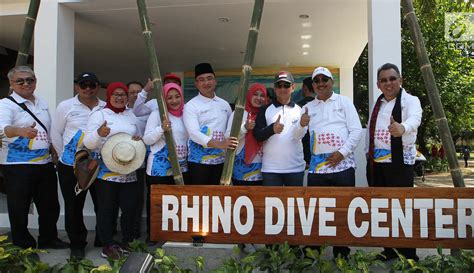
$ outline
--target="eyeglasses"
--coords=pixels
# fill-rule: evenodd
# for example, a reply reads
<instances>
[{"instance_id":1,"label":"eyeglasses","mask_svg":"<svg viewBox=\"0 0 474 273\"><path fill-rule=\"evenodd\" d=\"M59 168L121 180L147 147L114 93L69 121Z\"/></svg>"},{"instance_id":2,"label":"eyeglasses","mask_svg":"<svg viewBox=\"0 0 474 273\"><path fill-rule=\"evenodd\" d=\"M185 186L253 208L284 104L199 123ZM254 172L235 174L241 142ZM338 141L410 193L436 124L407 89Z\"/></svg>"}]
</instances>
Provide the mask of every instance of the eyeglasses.
<instances>
[{"instance_id":1,"label":"eyeglasses","mask_svg":"<svg viewBox=\"0 0 474 273\"><path fill-rule=\"evenodd\" d=\"M207 76L209 77L201 77L196 79L198 82L203 83L207 81L212 81L216 78L212 76Z\"/></svg>"},{"instance_id":2,"label":"eyeglasses","mask_svg":"<svg viewBox=\"0 0 474 273\"><path fill-rule=\"evenodd\" d=\"M115 97L126 97L129 95L125 94L119 94L113 93L112 96Z\"/></svg>"},{"instance_id":3,"label":"eyeglasses","mask_svg":"<svg viewBox=\"0 0 474 273\"><path fill-rule=\"evenodd\" d=\"M313 81L314 83L318 84L322 82L326 83L328 82L330 78L326 77L323 77L319 78L314 78Z\"/></svg>"},{"instance_id":4,"label":"eyeglasses","mask_svg":"<svg viewBox=\"0 0 474 273\"><path fill-rule=\"evenodd\" d=\"M95 89L97 87L97 83L85 82L80 83L78 84L81 89L87 89L87 88L91 89Z\"/></svg>"},{"instance_id":5,"label":"eyeglasses","mask_svg":"<svg viewBox=\"0 0 474 273\"><path fill-rule=\"evenodd\" d=\"M395 81L399 78L395 76L390 76L392 77L379 79L379 82L382 83L394 82Z\"/></svg>"},{"instance_id":6,"label":"eyeglasses","mask_svg":"<svg viewBox=\"0 0 474 273\"><path fill-rule=\"evenodd\" d=\"M275 87L278 88L283 88L287 89L291 87L292 85L291 83L285 82L281 83L283 82L279 82L275 84Z\"/></svg>"},{"instance_id":7,"label":"eyeglasses","mask_svg":"<svg viewBox=\"0 0 474 273\"><path fill-rule=\"evenodd\" d=\"M36 82L36 79L31 77L27 78L19 78L14 81L13 82L18 85L24 85L25 83L29 85L30 85Z\"/></svg>"}]
</instances>

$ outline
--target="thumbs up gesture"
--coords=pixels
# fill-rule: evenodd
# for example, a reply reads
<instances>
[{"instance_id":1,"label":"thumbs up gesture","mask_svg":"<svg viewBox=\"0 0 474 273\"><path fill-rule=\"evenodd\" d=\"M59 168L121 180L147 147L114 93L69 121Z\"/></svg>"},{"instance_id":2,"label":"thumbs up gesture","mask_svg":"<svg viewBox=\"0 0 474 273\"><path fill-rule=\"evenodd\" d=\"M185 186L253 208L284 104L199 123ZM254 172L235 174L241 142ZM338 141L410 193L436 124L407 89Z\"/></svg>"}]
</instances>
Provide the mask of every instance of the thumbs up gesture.
<instances>
[{"instance_id":1,"label":"thumbs up gesture","mask_svg":"<svg viewBox=\"0 0 474 273\"><path fill-rule=\"evenodd\" d=\"M256 119L252 118L252 114L250 113L249 112L247 120L245 124L245 128L248 130L253 130L255 126L255 120Z\"/></svg>"},{"instance_id":2,"label":"thumbs up gesture","mask_svg":"<svg viewBox=\"0 0 474 273\"><path fill-rule=\"evenodd\" d=\"M405 129L403 125L397 122L393 119L393 116L391 116L390 119L390 124L388 127L388 129L391 135L395 137L400 137L405 133Z\"/></svg>"},{"instance_id":3,"label":"thumbs up gesture","mask_svg":"<svg viewBox=\"0 0 474 273\"><path fill-rule=\"evenodd\" d=\"M308 109L309 108L305 107L305 111L302 115L300 119L300 123L301 127L303 127L308 126L308 125L310 121L310 117L308 113Z\"/></svg>"},{"instance_id":4,"label":"thumbs up gesture","mask_svg":"<svg viewBox=\"0 0 474 273\"><path fill-rule=\"evenodd\" d=\"M110 133L110 129L111 128L107 127L107 121L105 120L103 124L97 129L97 134L98 132L99 136L103 137L107 137Z\"/></svg>"},{"instance_id":5,"label":"thumbs up gesture","mask_svg":"<svg viewBox=\"0 0 474 273\"><path fill-rule=\"evenodd\" d=\"M18 135L26 138L31 139L35 138L37 135L38 130L36 128L35 130L36 122L32 122L34 123L28 127L24 127L18 130Z\"/></svg>"},{"instance_id":6,"label":"thumbs up gesture","mask_svg":"<svg viewBox=\"0 0 474 273\"><path fill-rule=\"evenodd\" d=\"M280 124L281 115L279 115L277 119L273 125L273 130L275 134L279 134L283 131L284 127L284 126L281 122Z\"/></svg>"}]
</instances>

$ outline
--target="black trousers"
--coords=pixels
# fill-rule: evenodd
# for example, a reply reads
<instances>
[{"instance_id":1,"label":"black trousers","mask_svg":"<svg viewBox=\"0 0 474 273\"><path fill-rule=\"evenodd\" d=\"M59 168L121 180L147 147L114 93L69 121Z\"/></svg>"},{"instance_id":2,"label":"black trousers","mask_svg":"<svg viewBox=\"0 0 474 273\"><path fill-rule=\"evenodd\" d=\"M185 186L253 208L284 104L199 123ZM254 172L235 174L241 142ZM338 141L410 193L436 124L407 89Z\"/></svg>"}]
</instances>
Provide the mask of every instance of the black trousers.
<instances>
[{"instance_id":1,"label":"black trousers","mask_svg":"<svg viewBox=\"0 0 474 273\"><path fill-rule=\"evenodd\" d=\"M355 187L355 168L350 168L340 172L325 174L316 174L308 173L308 186L323 186L327 187L329 186L346 187ZM333 246L333 254L336 258L339 254L343 257L350 255L350 248L346 246Z\"/></svg>"},{"instance_id":2,"label":"black trousers","mask_svg":"<svg viewBox=\"0 0 474 273\"><path fill-rule=\"evenodd\" d=\"M391 163L374 163L374 187L414 187L414 165L405 165L394 168ZM403 255L407 258L414 258L416 255L416 248L397 248L398 252ZM385 248L386 254L395 254L394 250L391 248Z\"/></svg>"},{"instance_id":3,"label":"black trousers","mask_svg":"<svg viewBox=\"0 0 474 273\"><path fill-rule=\"evenodd\" d=\"M142 194L143 186L143 182L140 181L124 183L120 183L96 179L95 186L99 203L97 222L98 228L99 238L104 246L109 246L115 243L113 239L113 231L117 216L118 207L122 211L120 220L122 232L122 242L127 243L133 241L136 235L135 230L136 216L139 212L139 195Z\"/></svg>"},{"instance_id":4,"label":"black trousers","mask_svg":"<svg viewBox=\"0 0 474 273\"><path fill-rule=\"evenodd\" d=\"M58 165L58 172L59 182L64 201L65 209L65 228L69 238L71 248L84 248L87 244L87 229L84 223L83 216L83 209L87 194L89 191L94 205L94 211L97 216L98 208L98 202L95 189L95 184L92 184L88 191L83 191L77 196L74 189L78 180L75 178L73 167L59 162ZM97 225L96 227L96 233L97 231Z\"/></svg>"},{"instance_id":5,"label":"black trousers","mask_svg":"<svg viewBox=\"0 0 474 273\"><path fill-rule=\"evenodd\" d=\"M38 219L39 227L39 243L47 243L57 238L57 229L56 224L59 217L60 210L57 191L57 178L53 163L45 164L33 164L1 165L6 182L7 203L13 244L23 248L36 247L36 242L32 235L28 232L28 215L30 208L31 201L33 200L39 215Z\"/></svg>"},{"instance_id":6,"label":"black trousers","mask_svg":"<svg viewBox=\"0 0 474 273\"><path fill-rule=\"evenodd\" d=\"M188 182L189 185L219 185L222 172L224 164L211 165L188 162L188 166L189 170L190 178Z\"/></svg>"}]
</instances>

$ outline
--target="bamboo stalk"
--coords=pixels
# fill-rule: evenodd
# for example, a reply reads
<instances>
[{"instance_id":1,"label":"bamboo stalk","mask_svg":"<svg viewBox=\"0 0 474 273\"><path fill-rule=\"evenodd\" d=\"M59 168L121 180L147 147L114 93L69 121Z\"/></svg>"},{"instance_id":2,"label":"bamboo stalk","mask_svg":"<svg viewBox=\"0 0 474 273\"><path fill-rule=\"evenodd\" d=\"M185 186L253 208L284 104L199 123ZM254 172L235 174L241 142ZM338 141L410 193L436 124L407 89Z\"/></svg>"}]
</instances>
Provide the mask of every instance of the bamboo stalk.
<instances>
[{"instance_id":1,"label":"bamboo stalk","mask_svg":"<svg viewBox=\"0 0 474 273\"><path fill-rule=\"evenodd\" d=\"M157 95L157 99L161 123L164 119L168 119L168 113L166 104L163 98L162 89L163 91L162 80L160 74L157 56L156 54L154 42L146 7L145 0L137 0L138 9L142 31L145 41L149 63L149 67L153 83L153 88ZM168 132L164 132L166 144L168 149L169 158L172 168L174 181L178 185L184 185L184 182L177 156L174 139L171 130Z\"/></svg>"},{"instance_id":2,"label":"bamboo stalk","mask_svg":"<svg viewBox=\"0 0 474 273\"><path fill-rule=\"evenodd\" d=\"M414 43L422 76L427 90L427 94L432 108L434 117L437 124L442 143L446 153L453 183L455 187L465 187L463 176L456 155L455 147L440 97L438 87L437 87L433 72L426 50L423 38L413 6L412 0L403 0L401 1L404 13L404 17L407 21Z\"/></svg>"},{"instance_id":3,"label":"bamboo stalk","mask_svg":"<svg viewBox=\"0 0 474 273\"><path fill-rule=\"evenodd\" d=\"M18 53L15 66L26 65L28 61L30 47L32 38L34 31L35 24L41 0L31 0L26 18L19 50Z\"/></svg>"},{"instance_id":4,"label":"bamboo stalk","mask_svg":"<svg viewBox=\"0 0 474 273\"><path fill-rule=\"evenodd\" d=\"M245 103L246 93L248 92L249 80L251 76L252 66L254 58L260 23L263 11L264 0L255 0L251 22L249 29L248 39L244 58L244 62L242 66L242 73L239 85L238 96L235 107L235 111L232 123L231 132L230 136L238 138L245 108ZM220 182L221 185L230 185L236 150L234 149L227 149L225 160Z\"/></svg>"}]
</instances>

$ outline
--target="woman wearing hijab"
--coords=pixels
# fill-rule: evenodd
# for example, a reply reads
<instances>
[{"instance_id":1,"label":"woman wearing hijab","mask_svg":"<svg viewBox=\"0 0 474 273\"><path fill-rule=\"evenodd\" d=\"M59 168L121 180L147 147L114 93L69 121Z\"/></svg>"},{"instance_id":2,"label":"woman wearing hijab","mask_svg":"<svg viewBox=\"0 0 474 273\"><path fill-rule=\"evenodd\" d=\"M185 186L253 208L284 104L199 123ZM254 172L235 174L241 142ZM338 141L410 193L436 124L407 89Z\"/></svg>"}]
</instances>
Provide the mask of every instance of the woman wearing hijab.
<instances>
[{"instance_id":1,"label":"woman wearing hijab","mask_svg":"<svg viewBox=\"0 0 474 273\"><path fill-rule=\"evenodd\" d=\"M239 136L239 143L237 147L232 177L233 185L262 185L262 176L261 171L262 163L262 143L257 141L254 137L252 132L255 126L255 119L260 108L268 103L268 96L267 91L264 85L256 83L250 86L249 90L246 97L245 109ZM229 119L226 134L229 137L231 128L234 112L233 112Z\"/></svg>"},{"instance_id":2,"label":"woman wearing hijab","mask_svg":"<svg viewBox=\"0 0 474 273\"><path fill-rule=\"evenodd\" d=\"M126 245L134 239L134 227L137 213L140 213L138 203L139 197L143 192L143 184L137 181L136 172L134 171L125 175L116 173L109 170L101 158L97 179L95 183L99 205L97 216L97 221L99 237L104 246L101 255L108 258L117 259L124 254L125 250L121 247ZM94 112L90 115L87 126L87 132L84 140L84 144L88 149L99 151L108 138L118 133L126 133L132 136L132 140L139 141L141 133L137 127L138 121L132 110L126 108L128 101L128 89L126 85L120 82L111 82L107 88L107 98L105 108ZM113 230L118 208L122 211L120 222L122 231L122 246L113 240Z\"/></svg>"},{"instance_id":3,"label":"woman wearing hijab","mask_svg":"<svg viewBox=\"0 0 474 273\"><path fill-rule=\"evenodd\" d=\"M146 174L146 182L148 191L147 198L147 230L149 236L150 214L150 186L154 184L166 184L175 185L171 165L168 158L168 148L165 141L164 133L172 129L172 134L175 142L178 159L184 179L186 182L188 174L187 158L188 150L187 144L188 140L188 134L184 126L183 119L184 97L181 87L175 83L166 83L163 88L164 98L167 106L168 114L168 118L161 123L158 110L153 111L150 115L147 122L143 139L144 143L151 146L151 153L147 161Z\"/></svg>"}]
</instances>

